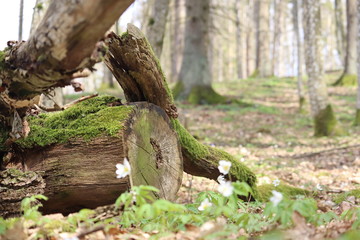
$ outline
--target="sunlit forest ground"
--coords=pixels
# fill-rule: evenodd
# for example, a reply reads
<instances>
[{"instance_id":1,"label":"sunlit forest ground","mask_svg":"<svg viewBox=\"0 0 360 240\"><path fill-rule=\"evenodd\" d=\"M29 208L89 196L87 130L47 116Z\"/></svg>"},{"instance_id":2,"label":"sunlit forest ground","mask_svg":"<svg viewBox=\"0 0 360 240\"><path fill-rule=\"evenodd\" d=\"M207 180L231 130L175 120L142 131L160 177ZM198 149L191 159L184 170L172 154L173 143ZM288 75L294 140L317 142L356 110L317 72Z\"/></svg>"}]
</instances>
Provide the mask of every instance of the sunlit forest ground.
<instances>
[{"instance_id":1,"label":"sunlit forest ground","mask_svg":"<svg viewBox=\"0 0 360 240\"><path fill-rule=\"evenodd\" d=\"M334 192L349 190L359 187L360 181L360 149L359 138L360 128L353 126L353 122L355 114L356 87L329 87L330 101L333 105L338 119L348 134L341 137L332 137L314 138L313 133L312 119L310 113L309 105L305 106L304 111L299 112L296 84L296 78L270 78L266 79L247 79L215 84L216 90L222 94L241 99L245 106L235 104L211 106L192 106L184 104L178 104L183 123L187 126L189 131L203 143L219 147L236 156L258 174L260 184L269 183L278 178L282 181L298 187L304 187L308 189L316 189L317 184L323 185L324 191ZM184 183L183 194L189 198L189 185L193 194L203 190L204 182L208 182L208 189L216 187L211 182L203 179L186 176ZM338 76L338 72L327 75L328 82L332 83Z\"/></svg>"}]
</instances>

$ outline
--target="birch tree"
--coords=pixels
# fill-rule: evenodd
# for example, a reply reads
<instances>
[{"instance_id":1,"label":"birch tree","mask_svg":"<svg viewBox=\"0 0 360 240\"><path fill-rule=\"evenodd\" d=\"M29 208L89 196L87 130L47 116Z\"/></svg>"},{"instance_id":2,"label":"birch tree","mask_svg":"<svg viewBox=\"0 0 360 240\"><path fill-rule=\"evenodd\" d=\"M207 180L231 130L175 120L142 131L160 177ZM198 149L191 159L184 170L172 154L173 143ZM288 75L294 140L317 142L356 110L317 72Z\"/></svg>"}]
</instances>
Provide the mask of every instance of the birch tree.
<instances>
[{"instance_id":1,"label":"birch tree","mask_svg":"<svg viewBox=\"0 0 360 240\"><path fill-rule=\"evenodd\" d=\"M329 102L328 97L327 88L323 78L320 45L320 41L321 37L320 32L320 0L304 0L304 32L305 56L306 68L308 77L309 99L310 99L311 111L314 121L314 136L324 136L337 135L341 133L339 126L331 105Z\"/></svg>"}]
</instances>

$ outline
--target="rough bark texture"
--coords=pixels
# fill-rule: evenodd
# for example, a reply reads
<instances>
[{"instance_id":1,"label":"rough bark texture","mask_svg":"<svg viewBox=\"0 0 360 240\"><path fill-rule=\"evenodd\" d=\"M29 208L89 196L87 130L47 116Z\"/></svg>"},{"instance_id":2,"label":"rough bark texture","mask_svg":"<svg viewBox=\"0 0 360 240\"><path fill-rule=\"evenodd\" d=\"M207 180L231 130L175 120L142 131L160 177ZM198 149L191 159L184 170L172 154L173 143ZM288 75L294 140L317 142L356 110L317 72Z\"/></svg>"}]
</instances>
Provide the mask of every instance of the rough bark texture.
<instances>
[{"instance_id":1,"label":"rough bark texture","mask_svg":"<svg viewBox=\"0 0 360 240\"><path fill-rule=\"evenodd\" d=\"M301 18L301 14L299 6L301 6L301 0L293 0L294 7L293 10L293 14L294 30L296 39L297 53L297 90L299 101L299 110L302 111L305 100L305 97L303 83L303 44L301 38Z\"/></svg>"},{"instance_id":2,"label":"rough bark texture","mask_svg":"<svg viewBox=\"0 0 360 240\"><path fill-rule=\"evenodd\" d=\"M304 19L305 27L304 25L305 32L304 36L306 69L308 76L308 80L309 96L312 114L314 118L315 130L315 136L327 136L335 134L339 134L339 129L337 125L337 122L328 99L327 87L323 79L322 66L319 47L320 35L320 0L304 0Z\"/></svg>"},{"instance_id":3,"label":"rough bark texture","mask_svg":"<svg viewBox=\"0 0 360 240\"><path fill-rule=\"evenodd\" d=\"M184 170L191 174L216 179L220 174L217 168L219 160L227 160L233 163L230 173L232 180L236 180L244 181L254 188L256 185L256 176L245 166L238 160L227 153L215 148L209 147L201 144L184 128L176 118L177 116L176 110L171 93L168 89L165 77L157 60L143 34L134 25L128 25L128 31L120 37L113 34L109 40L109 52L105 59L106 63L112 71L123 89L127 100L131 102L144 100L158 105L163 108L170 118L177 133L180 141L184 164Z\"/></svg>"},{"instance_id":4,"label":"rough bark texture","mask_svg":"<svg viewBox=\"0 0 360 240\"><path fill-rule=\"evenodd\" d=\"M219 103L227 101L213 91L207 91L207 94L200 98L192 98L198 91L195 89L201 88L212 89L211 84L212 81L209 63L207 46L208 38L209 17L210 5L210 0L192 1L194 0L186 0L186 15L187 13L185 31L185 43L182 62L179 76L179 80L174 91L174 97L178 99L185 100L195 104L208 103L214 103L212 99L217 101Z\"/></svg>"},{"instance_id":5,"label":"rough bark texture","mask_svg":"<svg viewBox=\"0 0 360 240\"><path fill-rule=\"evenodd\" d=\"M256 38L257 46L257 67L257 72L260 77L268 77L273 75L271 64L270 53L270 28L269 24L270 6L270 0L256 0L256 4L257 14L256 13L257 20L256 24L257 34Z\"/></svg>"},{"instance_id":6,"label":"rough bark texture","mask_svg":"<svg viewBox=\"0 0 360 240\"><path fill-rule=\"evenodd\" d=\"M357 40L356 42L357 36L357 5L356 0L346 0L347 12L347 24L346 47L346 51L344 71L343 75L334 83L335 86L356 85L357 79L356 77L357 73L357 69L356 65L357 59Z\"/></svg>"},{"instance_id":7,"label":"rough bark texture","mask_svg":"<svg viewBox=\"0 0 360 240\"><path fill-rule=\"evenodd\" d=\"M155 54L159 59L160 57L162 52L164 35L165 35L165 30L166 20L168 15L169 9L169 0L153 0L150 4L152 5L150 11L148 18L145 29L145 34L153 49Z\"/></svg>"},{"instance_id":8,"label":"rough bark texture","mask_svg":"<svg viewBox=\"0 0 360 240\"><path fill-rule=\"evenodd\" d=\"M20 210L21 202L23 198L28 197L39 194L44 194L45 185L46 185L44 180L40 173L29 171L24 172L20 170L14 169L8 169L0 172L0 216L5 217L12 217L20 215Z\"/></svg>"},{"instance_id":9,"label":"rough bark texture","mask_svg":"<svg viewBox=\"0 0 360 240\"><path fill-rule=\"evenodd\" d=\"M36 171L45 180L46 186L42 188L43 192L50 199L43 204L42 212L47 213L59 212L67 214L85 208L90 208L113 203L119 195L129 189L130 185L151 185L157 187L160 191L158 196L166 199L173 200L181 184L182 174L182 159L178 140L168 117L162 109L150 103L138 103L130 105L117 106L118 102L109 97L97 97L80 103L53 116L41 116L41 118L48 118L48 121L34 118L29 119L30 133L28 137L15 143L13 156L8 166L18 168L24 171ZM115 165L122 162L125 157L129 160L132 170L130 176L123 179L116 179ZM79 118L89 119L86 126L81 126ZM72 137L72 131L76 131L76 137ZM111 108L106 105L116 105ZM11 188L7 192L12 193ZM108 128L103 128L101 124Z\"/></svg>"}]
</instances>

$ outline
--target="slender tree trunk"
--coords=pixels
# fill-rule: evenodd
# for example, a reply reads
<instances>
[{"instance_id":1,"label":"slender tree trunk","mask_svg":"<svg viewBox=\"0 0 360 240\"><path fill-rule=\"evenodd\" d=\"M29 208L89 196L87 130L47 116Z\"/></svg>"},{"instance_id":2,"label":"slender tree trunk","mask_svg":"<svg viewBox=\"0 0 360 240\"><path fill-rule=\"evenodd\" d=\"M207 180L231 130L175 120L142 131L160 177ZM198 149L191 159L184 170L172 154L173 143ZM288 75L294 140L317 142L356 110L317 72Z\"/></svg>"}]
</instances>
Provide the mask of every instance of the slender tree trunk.
<instances>
[{"instance_id":1,"label":"slender tree trunk","mask_svg":"<svg viewBox=\"0 0 360 240\"><path fill-rule=\"evenodd\" d=\"M283 51L284 53L284 46L283 48L284 41L285 27L285 13L287 5L287 1L275 0L274 3L275 5L274 10L275 8L274 38L273 51L273 55L272 53L273 58L271 62L272 64L272 70L275 75L280 76L280 77L285 75L284 70L285 66L284 65L284 60L285 62Z\"/></svg>"},{"instance_id":2,"label":"slender tree trunk","mask_svg":"<svg viewBox=\"0 0 360 240\"><path fill-rule=\"evenodd\" d=\"M346 40L345 42L346 36L344 26L344 18L343 13L344 15L344 10L342 0L335 0L334 2L335 22L336 24L335 31L337 46L337 50L342 64L344 65L345 57L345 46Z\"/></svg>"},{"instance_id":3,"label":"slender tree trunk","mask_svg":"<svg viewBox=\"0 0 360 240\"><path fill-rule=\"evenodd\" d=\"M181 11L180 0L174 0L174 7L172 17L172 23L173 34L171 44L171 78L172 82L176 82L178 80L179 66L179 50L181 46L180 24L180 17Z\"/></svg>"},{"instance_id":4,"label":"slender tree trunk","mask_svg":"<svg viewBox=\"0 0 360 240\"><path fill-rule=\"evenodd\" d=\"M208 56L208 51L207 44L209 40L208 37L209 17L210 5L210 0L198 0L200 1L186 0L186 11L187 13L185 31L185 43L181 68L179 76L179 80L174 90L174 94L177 99L186 100L191 103L196 104L213 104L226 102L226 98L222 97L214 91L211 85L212 80L211 75Z\"/></svg>"},{"instance_id":5,"label":"slender tree trunk","mask_svg":"<svg viewBox=\"0 0 360 240\"><path fill-rule=\"evenodd\" d=\"M22 37L23 25L23 12L24 4L24 0L20 0L20 6L19 21L19 28L18 37L18 41L22 41Z\"/></svg>"},{"instance_id":6,"label":"slender tree trunk","mask_svg":"<svg viewBox=\"0 0 360 240\"><path fill-rule=\"evenodd\" d=\"M246 22L245 20L247 7L245 1L241 0L235 0L234 11L236 18L236 51L237 73L237 77L238 79L247 78L246 53L245 42L246 44L246 32L245 28Z\"/></svg>"},{"instance_id":7,"label":"slender tree trunk","mask_svg":"<svg viewBox=\"0 0 360 240\"><path fill-rule=\"evenodd\" d=\"M247 33L246 46L247 52L246 50L247 71L247 75L251 77L255 76L257 74L255 73L257 61L256 40L256 5L254 0L248 0L247 5L248 6L247 11Z\"/></svg>"},{"instance_id":8,"label":"slender tree trunk","mask_svg":"<svg viewBox=\"0 0 360 240\"><path fill-rule=\"evenodd\" d=\"M257 0L257 28L257 71L260 77L269 77L273 75L271 62L270 55L270 28L269 24L270 8L270 0Z\"/></svg>"},{"instance_id":9,"label":"slender tree trunk","mask_svg":"<svg viewBox=\"0 0 360 240\"><path fill-rule=\"evenodd\" d=\"M357 0L357 42L357 79L358 83L357 90L357 95L356 110L355 125L358 126L360 125L360 0Z\"/></svg>"},{"instance_id":10,"label":"slender tree trunk","mask_svg":"<svg viewBox=\"0 0 360 240\"><path fill-rule=\"evenodd\" d=\"M357 80L357 69L356 65L357 57L356 45L357 27L357 15L356 0L346 0L347 12L347 33L346 38L347 42L346 46L345 67L343 75L334 84L334 86L355 85Z\"/></svg>"},{"instance_id":11,"label":"slender tree trunk","mask_svg":"<svg viewBox=\"0 0 360 240\"><path fill-rule=\"evenodd\" d=\"M160 59L163 45L163 38L164 40L166 21L169 9L169 0L155 0L150 3L151 4L150 9L150 13L148 17L148 20L146 24L145 31L146 36L152 47L156 55Z\"/></svg>"},{"instance_id":12,"label":"slender tree trunk","mask_svg":"<svg viewBox=\"0 0 360 240\"><path fill-rule=\"evenodd\" d=\"M304 21L305 25L304 27L305 31L304 35L305 51L305 59L308 78L309 97L310 101L312 115L314 119L315 128L314 135L317 136L323 136L336 135L341 133L340 129L331 106L328 100L327 88L323 78L320 48L320 42L321 38L320 31L320 15L320 0L304 0Z\"/></svg>"},{"instance_id":13,"label":"slender tree trunk","mask_svg":"<svg viewBox=\"0 0 360 240\"><path fill-rule=\"evenodd\" d=\"M297 89L299 101L299 110L302 111L305 100L304 90L303 83L303 46L301 38L301 12L300 12L302 4L301 3L302 0L293 0L294 7L293 10L293 14L294 30L296 39L297 57Z\"/></svg>"}]
</instances>

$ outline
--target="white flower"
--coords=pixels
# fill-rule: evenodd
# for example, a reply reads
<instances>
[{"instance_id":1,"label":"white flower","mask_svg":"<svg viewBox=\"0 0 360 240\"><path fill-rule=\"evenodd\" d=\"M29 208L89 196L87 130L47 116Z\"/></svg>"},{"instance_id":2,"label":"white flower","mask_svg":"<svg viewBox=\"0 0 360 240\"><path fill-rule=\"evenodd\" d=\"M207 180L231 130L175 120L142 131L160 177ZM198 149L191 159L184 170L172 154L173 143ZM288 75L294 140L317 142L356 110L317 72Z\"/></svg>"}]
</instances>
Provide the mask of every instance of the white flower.
<instances>
[{"instance_id":1,"label":"white flower","mask_svg":"<svg viewBox=\"0 0 360 240\"><path fill-rule=\"evenodd\" d=\"M228 197L232 195L234 187L233 189L233 187L230 181L223 181L225 182L221 182L218 187L218 190L223 196Z\"/></svg>"},{"instance_id":2,"label":"white flower","mask_svg":"<svg viewBox=\"0 0 360 240\"><path fill-rule=\"evenodd\" d=\"M219 166L218 168L220 172L221 173L225 175L228 174L229 171L232 164L231 163L231 162L224 160L220 160L219 162Z\"/></svg>"},{"instance_id":3,"label":"white flower","mask_svg":"<svg viewBox=\"0 0 360 240\"><path fill-rule=\"evenodd\" d=\"M123 178L130 174L131 168L127 158L124 158L124 160L123 164L116 164L116 165L117 171L116 169L117 178Z\"/></svg>"},{"instance_id":4,"label":"white flower","mask_svg":"<svg viewBox=\"0 0 360 240\"><path fill-rule=\"evenodd\" d=\"M317 190L322 191L323 189L321 185L319 184L316 185Z\"/></svg>"},{"instance_id":5,"label":"white flower","mask_svg":"<svg viewBox=\"0 0 360 240\"><path fill-rule=\"evenodd\" d=\"M274 190L272 192L273 195L270 199L270 200L274 205L275 206L276 206L282 201L283 197L282 193L278 192Z\"/></svg>"},{"instance_id":6,"label":"white flower","mask_svg":"<svg viewBox=\"0 0 360 240\"><path fill-rule=\"evenodd\" d=\"M219 175L217 179L217 180L220 184L224 182L225 182L225 180L224 175Z\"/></svg>"},{"instance_id":7,"label":"white flower","mask_svg":"<svg viewBox=\"0 0 360 240\"><path fill-rule=\"evenodd\" d=\"M280 180L278 179L274 179L276 180L272 180L274 181L272 182L275 187L279 186L280 182Z\"/></svg>"},{"instance_id":8,"label":"white flower","mask_svg":"<svg viewBox=\"0 0 360 240\"><path fill-rule=\"evenodd\" d=\"M209 200L208 198L205 198L201 203L199 207L198 208L199 211L203 211L212 206L212 204Z\"/></svg>"},{"instance_id":9,"label":"white flower","mask_svg":"<svg viewBox=\"0 0 360 240\"><path fill-rule=\"evenodd\" d=\"M241 148L240 151L241 154L244 155L249 155L250 152L245 148Z\"/></svg>"}]
</instances>

